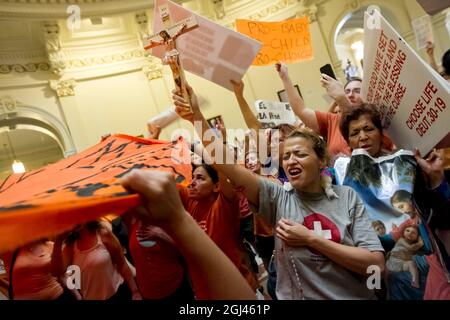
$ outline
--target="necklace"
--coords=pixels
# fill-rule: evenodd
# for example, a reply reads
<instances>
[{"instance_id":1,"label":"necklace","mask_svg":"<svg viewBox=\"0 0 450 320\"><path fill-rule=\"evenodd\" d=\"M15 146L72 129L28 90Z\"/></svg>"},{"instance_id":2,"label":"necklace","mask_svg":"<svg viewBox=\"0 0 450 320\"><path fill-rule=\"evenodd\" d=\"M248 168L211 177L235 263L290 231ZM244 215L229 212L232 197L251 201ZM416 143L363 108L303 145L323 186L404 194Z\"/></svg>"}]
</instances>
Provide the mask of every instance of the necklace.
<instances>
[{"instance_id":1,"label":"necklace","mask_svg":"<svg viewBox=\"0 0 450 320\"><path fill-rule=\"evenodd\" d=\"M302 284L297 268L295 264L293 255L291 250L289 250L286 248L284 249L288 250L289 254L290 261L294 270L296 278L300 293L300 298L301 300L305 300L303 287Z\"/></svg>"}]
</instances>

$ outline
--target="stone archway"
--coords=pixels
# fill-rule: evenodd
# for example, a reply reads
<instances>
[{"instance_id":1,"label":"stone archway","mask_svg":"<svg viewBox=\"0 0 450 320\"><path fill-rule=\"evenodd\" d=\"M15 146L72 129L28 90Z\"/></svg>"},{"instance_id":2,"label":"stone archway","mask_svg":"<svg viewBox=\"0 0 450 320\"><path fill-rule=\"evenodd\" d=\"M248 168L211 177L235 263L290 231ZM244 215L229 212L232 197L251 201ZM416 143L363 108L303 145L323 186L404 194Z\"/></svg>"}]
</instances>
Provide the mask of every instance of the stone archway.
<instances>
[{"instance_id":1,"label":"stone archway","mask_svg":"<svg viewBox=\"0 0 450 320\"><path fill-rule=\"evenodd\" d=\"M338 72L342 72L341 61L336 50L336 40L342 29L351 25L357 26L363 30L364 28L364 13L367 8L371 6L375 6L378 7L383 16L389 21L394 28L398 30L401 35L406 31L405 26L400 24L398 18L394 13L399 9L392 6L396 6L396 4L384 3L379 3L376 1L355 1L350 5L343 7L342 11L336 14L334 23L328 35L327 43L330 50L330 54L333 66L334 69Z\"/></svg>"},{"instance_id":2,"label":"stone archway","mask_svg":"<svg viewBox=\"0 0 450 320\"><path fill-rule=\"evenodd\" d=\"M76 153L73 141L70 133L66 126L61 121L51 114L42 109L37 107L24 105L16 101L10 97L0 97L0 131L7 131L13 129L18 129L33 130L44 134L52 138L58 144L64 155L65 158Z\"/></svg>"}]
</instances>

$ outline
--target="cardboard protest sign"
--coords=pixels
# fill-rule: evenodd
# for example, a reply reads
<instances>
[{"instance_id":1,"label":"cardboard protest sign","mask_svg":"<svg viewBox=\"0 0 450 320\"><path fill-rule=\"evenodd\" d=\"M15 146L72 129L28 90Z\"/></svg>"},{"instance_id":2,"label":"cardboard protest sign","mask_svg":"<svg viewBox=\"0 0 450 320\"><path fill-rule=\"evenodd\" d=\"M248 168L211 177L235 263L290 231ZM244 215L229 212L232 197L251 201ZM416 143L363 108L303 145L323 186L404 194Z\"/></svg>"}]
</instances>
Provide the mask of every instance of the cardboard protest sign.
<instances>
[{"instance_id":1,"label":"cardboard protest sign","mask_svg":"<svg viewBox=\"0 0 450 320\"><path fill-rule=\"evenodd\" d=\"M117 179L134 169L148 169L168 171L174 174L177 182L187 184L191 179L190 154L188 147L181 139L176 143L153 140L141 139L124 135L113 135L94 146L78 154L43 168L21 174L13 174L0 186L0 252L8 251L35 240L56 235L72 228L77 224L96 219L107 214L121 214L128 209L141 203L138 195L130 193L122 188Z\"/></svg>"},{"instance_id":2,"label":"cardboard protest sign","mask_svg":"<svg viewBox=\"0 0 450 320\"><path fill-rule=\"evenodd\" d=\"M416 146L422 154L426 154L444 138L449 132L448 119L450 119L450 87L444 79L423 61L382 16L376 9L372 15L365 13L364 52L364 77L362 94L366 101L379 105L383 116L383 124L390 136L398 147L412 150Z\"/></svg>"},{"instance_id":3,"label":"cardboard protest sign","mask_svg":"<svg viewBox=\"0 0 450 320\"><path fill-rule=\"evenodd\" d=\"M261 46L260 43L250 38L211 21L179 5L167 0L155 0L154 4L155 8L167 3L171 18L175 21L180 21L191 16L195 17L198 27L177 39L177 50L179 50L182 67L186 70L203 78L213 82L233 92L233 88L229 80L240 81L256 56ZM162 20L159 15L155 15L154 20L153 30L160 30L164 28ZM162 59L164 56L164 48L160 47L156 47L152 49L152 54Z\"/></svg>"},{"instance_id":4,"label":"cardboard protest sign","mask_svg":"<svg viewBox=\"0 0 450 320\"><path fill-rule=\"evenodd\" d=\"M311 59L313 58L313 52L309 27L309 22L307 17L292 19L280 22L266 22L238 19L236 21L236 30L249 36L263 43L263 46L253 62L253 65L262 66L274 64L279 61L290 63Z\"/></svg>"},{"instance_id":5,"label":"cardboard protest sign","mask_svg":"<svg viewBox=\"0 0 450 320\"><path fill-rule=\"evenodd\" d=\"M417 49L424 49L427 45L428 40L429 42L434 43L434 39L432 30L431 21L429 16L424 16L419 18L412 20L412 24L416 39Z\"/></svg>"},{"instance_id":6,"label":"cardboard protest sign","mask_svg":"<svg viewBox=\"0 0 450 320\"><path fill-rule=\"evenodd\" d=\"M276 126L280 124L290 124L294 125L298 121L292 109L288 103L270 101L258 100L254 102L257 112L257 118L261 123L263 128L271 128Z\"/></svg>"}]
</instances>

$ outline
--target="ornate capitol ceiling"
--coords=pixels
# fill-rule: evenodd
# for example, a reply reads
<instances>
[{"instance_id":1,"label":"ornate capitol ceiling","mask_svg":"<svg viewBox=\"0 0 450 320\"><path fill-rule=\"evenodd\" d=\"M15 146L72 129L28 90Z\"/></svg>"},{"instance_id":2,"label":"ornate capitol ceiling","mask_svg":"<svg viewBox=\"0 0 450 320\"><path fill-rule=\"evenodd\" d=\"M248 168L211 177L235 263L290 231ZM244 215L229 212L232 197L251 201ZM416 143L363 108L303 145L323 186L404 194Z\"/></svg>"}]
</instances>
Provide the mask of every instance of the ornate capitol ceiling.
<instances>
[{"instance_id":1,"label":"ornate capitol ceiling","mask_svg":"<svg viewBox=\"0 0 450 320\"><path fill-rule=\"evenodd\" d=\"M159 60L151 57L142 48L141 35L151 33L153 4L152 0L0 0L0 78L11 74L45 72L50 73L57 78L69 77L80 78L72 72L90 71L110 68L110 66L128 65L135 69L140 67L149 80L162 76L162 66ZM201 14L233 29L235 18L246 18L258 20L284 19L296 16L300 12L305 12L313 20L315 11L307 7L312 1L304 0L179 0L178 2ZM76 15L81 19L73 20Z\"/></svg>"}]
</instances>

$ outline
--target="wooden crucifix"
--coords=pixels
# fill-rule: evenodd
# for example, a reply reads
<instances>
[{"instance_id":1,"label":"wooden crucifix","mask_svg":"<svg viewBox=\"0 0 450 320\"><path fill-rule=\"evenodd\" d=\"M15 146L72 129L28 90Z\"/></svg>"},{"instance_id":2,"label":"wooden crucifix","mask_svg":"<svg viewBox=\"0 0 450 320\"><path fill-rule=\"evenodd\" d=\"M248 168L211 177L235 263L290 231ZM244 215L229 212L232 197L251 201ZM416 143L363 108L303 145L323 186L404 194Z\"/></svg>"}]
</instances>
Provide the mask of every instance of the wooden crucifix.
<instances>
[{"instance_id":1,"label":"wooden crucifix","mask_svg":"<svg viewBox=\"0 0 450 320\"><path fill-rule=\"evenodd\" d=\"M165 28L157 33L144 39L144 49L147 50L160 45L165 45L165 55L163 59L163 64L167 64L170 66L173 76L176 89L180 91L185 99L190 102L190 98L186 88L186 83L184 71L182 67L178 51L176 47L176 39L183 34L198 27L195 17L189 17L172 25L172 22L170 17L168 5L164 4L159 7L159 12ZM193 113L191 109L189 113Z\"/></svg>"}]
</instances>

